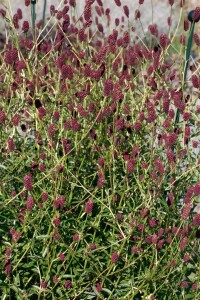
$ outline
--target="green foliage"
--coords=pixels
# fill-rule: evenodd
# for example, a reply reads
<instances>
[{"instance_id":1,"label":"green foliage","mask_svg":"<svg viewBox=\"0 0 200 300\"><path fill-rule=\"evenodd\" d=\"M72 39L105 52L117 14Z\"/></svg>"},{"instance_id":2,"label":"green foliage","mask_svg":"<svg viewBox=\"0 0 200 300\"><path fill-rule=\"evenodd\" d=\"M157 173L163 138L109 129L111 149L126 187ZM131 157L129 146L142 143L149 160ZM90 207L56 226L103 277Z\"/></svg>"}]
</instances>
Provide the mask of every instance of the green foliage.
<instances>
[{"instance_id":1,"label":"green foliage","mask_svg":"<svg viewBox=\"0 0 200 300\"><path fill-rule=\"evenodd\" d=\"M186 84L182 78L185 62L184 47L180 46L178 56L170 51L179 39L169 40L169 44L155 47L159 38L152 35L149 44L127 42L127 33L120 32L116 42L113 37L98 33L91 36L85 25L77 21L80 28L85 30L86 39L80 42L80 34L71 32L74 26L67 28L55 17L55 30L37 29L36 36L23 35L24 41L17 36L12 25L9 32L10 47L5 47L0 54L1 65L0 74L1 78L0 131L1 150L0 155L0 207L1 211L0 242L0 292L2 299L137 299L199 299L199 213L196 209L200 195L198 138L199 124L198 90L190 76ZM179 107L180 96L185 107L180 108L180 118L177 125L173 116ZM19 69L19 61L24 61L26 65ZM191 71L199 77L199 68ZM91 70L87 75L86 66L90 66Z\"/></svg>"}]
</instances>

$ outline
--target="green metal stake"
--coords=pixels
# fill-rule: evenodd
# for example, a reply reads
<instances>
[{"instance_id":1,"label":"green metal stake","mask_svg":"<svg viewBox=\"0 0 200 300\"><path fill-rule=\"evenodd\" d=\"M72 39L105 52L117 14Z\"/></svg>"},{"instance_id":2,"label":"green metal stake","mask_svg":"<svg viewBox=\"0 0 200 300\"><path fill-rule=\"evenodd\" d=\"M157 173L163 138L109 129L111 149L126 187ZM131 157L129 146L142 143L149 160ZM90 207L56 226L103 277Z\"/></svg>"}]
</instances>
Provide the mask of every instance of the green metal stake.
<instances>
[{"instance_id":1,"label":"green metal stake","mask_svg":"<svg viewBox=\"0 0 200 300\"><path fill-rule=\"evenodd\" d=\"M31 5L32 3L31 9L32 23L33 32L34 34L33 34L35 38L35 26L36 15L35 10L36 0L31 0Z\"/></svg>"},{"instance_id":2,"label":"green metal stake","mask_svg":"<svg viewBox=\"0 0 200 300\"><path fill-rule=\"evenodd\" d=\"M188 19L191 23L189 36L188 41L186 52L186 62L184 70L184 84L185 82L187 77L187 73L189 62L190 55L194 31L196 21L197 23L200 19L200 14L199 17L195 20L193 20L193 16L194 10L191 10L188 15ZM176 113L175 122L175 132L177 128L176 127L177 123L179 123L180 111L180 107L182 100L181 98L179 106Z\"/></svg>"},{"instance_id":3,"label":"green metal stake","mask_svg":"<svg viewBox=\"0 0 200 300\"><path fill-rule=\"evenodd\" d=\"M195 20L193 20L193 16L194 10L191 10L188 15L188 19L191 23L190 30L187 47L186 52L186 61L184 71L184 85L187 77L187 70L188 68L190 55L193 38L194 31L195 25L195 23L199 21L200 19L200 14L199 17ZM177 128L177 124L179 123L180 111L180 106L182 101L182 97L180 100L179 107L178 107L176 112L175 121L174 126L175 124L174 132L176 132ZM165 199L167 196L167 191L165 191L164 193ZM174 146L171 147L172 151L174 152Z\"/></svg>"},{"instance_id":4,"label":"green metal stake","mask_svg":"<svg viewBox=\"0 0 200 300\"><path fill-rule=\"evenodd\" d=\"M47 0L44 0L43 14L43 16L42 29L43 29L45 25L45 20L46 8Z\"/></svg>"},{"instance_id":5,"label":"green metal stake","mask_svg":"<svg viewBox=\"0 0 200 300\"><path fill-rule=\"evenodd\" d=\"M184 72L184 83L186 80L188 67L190 55L192 43L193 37L194 32L195 22L192 22L191 25L190 32L188 40L188 43L186 51L186 62Z\"/></svg>"}]
</instances>

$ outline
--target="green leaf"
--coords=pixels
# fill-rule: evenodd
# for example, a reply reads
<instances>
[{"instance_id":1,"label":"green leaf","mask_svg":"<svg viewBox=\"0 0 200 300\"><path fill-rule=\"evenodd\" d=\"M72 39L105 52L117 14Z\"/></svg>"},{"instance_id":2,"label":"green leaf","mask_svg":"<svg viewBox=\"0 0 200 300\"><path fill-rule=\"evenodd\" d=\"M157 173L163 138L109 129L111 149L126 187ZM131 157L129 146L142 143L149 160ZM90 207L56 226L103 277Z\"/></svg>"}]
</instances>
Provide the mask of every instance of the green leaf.
<instances>
[{"instance_id":1,"label":"green leaf","mask_svg":"<svg viewBox=\"0 0 200 300\"><path fill-rule=\"evenodd\" d=\"M9 287L17 293L19 292L18 288L14 285L12 285Z\"/></svg>"},{"instance_id":2,"label":"green leaf","mask_svg":"<svg viewBox=\"0 0 200 300\"><path fill-rule=\"evenodd\" d=\"M107 294L111 295L112 293L109 289L105 288L102 288L102 291L106 292Z\"/></svg>"},{"instance_id":3,"label":"green leaf","mask_svg":"<svg viewBox=\"0 0 200 300\"><path fill-rule=\"evenodd\" d=\"M163 205L168 212L169 210L169 208L165 199L161 198L159 198L160 201Z\"/></svg>"},{"instance_id":4,"label":"green leaf","mask_svg":"<svg viewBox=\"0 0 200 300\"><path fill-rule=\"evenodd\" d=\"M194 296L195 295L185 295L185 299L195 299Z\"/></svg>"},{"instance_id":5,"label":"green leaf","mask_svg":"<svg viewBox=\"0 0 200 300\"><path fill-rule=\"evenodd\" d=\"M39 235L41 236L36 236L35 239L39 239L50 238L50 235Z\"/></svg>"}]
</instances>

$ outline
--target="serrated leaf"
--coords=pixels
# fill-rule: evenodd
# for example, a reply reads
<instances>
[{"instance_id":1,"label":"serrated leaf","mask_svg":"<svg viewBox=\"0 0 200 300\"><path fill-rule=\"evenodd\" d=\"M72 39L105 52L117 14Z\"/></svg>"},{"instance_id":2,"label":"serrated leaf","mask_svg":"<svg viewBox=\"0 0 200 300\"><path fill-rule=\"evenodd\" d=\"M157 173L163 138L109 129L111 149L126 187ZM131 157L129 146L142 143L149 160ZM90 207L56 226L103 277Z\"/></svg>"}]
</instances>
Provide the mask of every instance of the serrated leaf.
<instances>
[{"instance_id":1,"label":"serrated leaf","mask_svg":"<svg viewBox=\"0 0 200 300\"><path fill-rule=\"evenodd\" d=\"M185 295L185 299L194 299L194 295Z\"/></svg>"},{"instance_id":2,"label":"serrated leaf","mask_svg":"<svg viewBox=\"0 0 200 300\"><path fill-rule=\"evenodd\" d=\"M68 274L60 276L60 278L71 278L75 277L75 275Z\"/></svg>"},{"instance_id":3,"label":"serrated leaf","mask_svg":"<svg viewBox=\"0 0 200 300\"><path fill-rule=\"evenodd\" d=\"M102 288L102 291L104 291L110 295L113 293L108 289L106 288Z\"/></svg>"},{"instance_id":4,"label":"serrated leaf","mask_svg":"<svg viewBox=\"0 0 200 300\"><path fill-rule=\"evenodd\" d=\"M95 286L92 286L92 288L95 294L99 297L101 298L99 299L103 299L101 295L97 290Z\"/></svg>"},{"instance_id":5,"label":"serrated leaf","mask_svg":"<svg viewBox=\"0 0 200 300\"><path fill-rule=\"evenodd\" d=\"M160 201L163 205L168 212L169 210L169 208L165 199L161 198L159 198Z\"/></svg>"},{"instance_id":6,"label":"serrated leaf","mask_svg":"<svg viewBox=\"0 0 200 300\"><path fill-rule=\"evenodd\" d=\"M0 167L6 170L7 170L7 167L3 166L5 165L0 164Z\"/></svg>"},{"instance_id":7,"label":"serrated leaf","mask_svg":"<svg viewBox=\"0 0 200 300\"><path fill-rule=\"evenodd\" d=\"M63 295L61 290L59 289L57 289L56 292L61 298Z\"/></svg>"},{"instance_id":8,"label":"serrated leaf","mask_svg":"<svg viewBox=\"0 0 200 300\"><path fill-rule=\"evenodd\" d=\"M17 294L18 292L19 291L17 287L13 285L11 285L10 288L13 289Z\"/></svg>"},{"instance_id":9,"label":"serrated leaf","mask_svg":"<svg viewBox=\"0 0 200 300\"><path fill-rule=\"evenodd\" d=\"M35 239L41 239L46 238L50 238L50 235L39 235L41 236L36 236Z\"/></svg>"}]
</instances>

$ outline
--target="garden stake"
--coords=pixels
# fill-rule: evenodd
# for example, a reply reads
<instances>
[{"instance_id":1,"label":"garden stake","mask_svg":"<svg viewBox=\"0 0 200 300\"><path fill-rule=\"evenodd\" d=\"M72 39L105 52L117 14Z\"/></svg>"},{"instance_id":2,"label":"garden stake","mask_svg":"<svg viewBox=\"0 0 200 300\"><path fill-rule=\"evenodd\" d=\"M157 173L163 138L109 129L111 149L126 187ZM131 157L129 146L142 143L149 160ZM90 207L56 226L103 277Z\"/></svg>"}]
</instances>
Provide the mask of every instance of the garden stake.
<instances>
[{"instance_id":1,"label":"garden stake","mask_svg":"<svg viewBox=\"0 0 200 300\"><path fill-rule=\"evenodd\" d=\"M193 16L194 10L191 10L188 15L188 19L191 23L190 27L190 31L188 41L186 52L186 62L184 70L184 80L183 85L184 85L186 80L187 74L187 70L188 68L190 55L194 31L196 21L197 23L200 19L200 15L196 20L193 20ZM177 129L176 126L178 122L179 124L180 110L180 106L182 101L182 97L180 100L180 103L176 113L175 122L175 131L174 129L175 133Z\"/></svg>"},{"instance_id":2,"label":"garden stake","mask_svg":"<svg viewBox=\"0 0 200 300\"><path fill-rule=\"evenodd\" d=\"M33 32L34 37L35 35L35 25L36 15L35 10L36 0L31 0L31 5L32 3L31 10L32 22Z\"/></svg>"},{"instance_id":3,"label":"garden stake","mask_svg":"<svg viewBox=\"0 0 200 300\"><path fill-rule=\"evenodd\" d=\"M190 55L193 38L194 30L195 26L196 25L194 24L200 20L200 16L195 20L193 20L193 16L194 10L191 10L188 15L188 19L191 23L190 30L187 47L186 52L186 61L184 71L184 79L183 84L184 86L187 76L187 70L188 68ZM175 120L175 126L174 131L176 134L177 128L177 124L179 123L180 111L180 106L182 101L182 97L180 100L179 107L177 108ZM167 191L164 192L166 199L167 197ZM171 148L174 154L174 146L171 147L173 148Z\"/></svg>"},{"instance_id":4,"label":"garden stake","mask_svg":"<svg viewBox=\"0 0 200 300\"><path fill-rule=\"evenodd\" d=\"M46 7L47 2L48 1L44 0L43 13L43 18L42 29L43 29L45 25L45 21Z\"/></svg>"}]
</instances>

